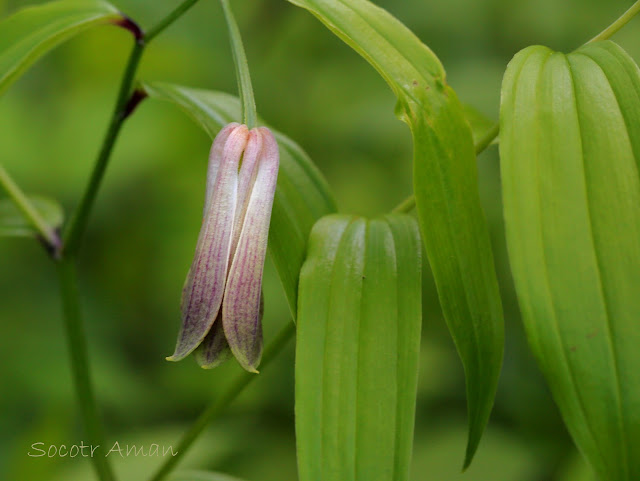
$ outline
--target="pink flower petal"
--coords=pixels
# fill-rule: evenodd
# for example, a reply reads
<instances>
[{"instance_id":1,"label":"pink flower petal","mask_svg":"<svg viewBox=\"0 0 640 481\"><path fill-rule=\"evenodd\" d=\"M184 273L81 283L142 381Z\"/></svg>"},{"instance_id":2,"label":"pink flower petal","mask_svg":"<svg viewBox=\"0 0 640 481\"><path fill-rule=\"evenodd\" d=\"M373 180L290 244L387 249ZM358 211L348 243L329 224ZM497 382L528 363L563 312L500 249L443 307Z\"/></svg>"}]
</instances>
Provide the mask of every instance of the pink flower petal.
<instances>
[{"instance_id":1,"label":"pink flower petal","mask_svg":"<svg viewBox=\"0 0 640 481\"><path fill-rule=\"evenodd\" d=\"M206 214L200 233L193 262L183 289L182 304L182 324L175 352L168 360L177 361L188 355L202 342L216 319L222 302L230 255L231 241L237 201L238 175L238 166L248 139L248 129L242 125L234 128L224 145L212 194L205 210Z\"/></svg>"},{"instance_id":2,"label":"pink flower petal","mask_svg":"<svg viewBox=\"0 0 640 481\"><path fill-rule=\"evenodd\" d=\"M271 132L266 127L256 129L263 139L263 148L259 157L256 178L252 188L237 247L229 271L222 309L222 317L225 336L234 355L244 369L255 373L262 354L262 332L260 314L261 290L262 277L266 252L272 204L276 186L279 162L278 146Z\"/></svg>"}]
</instances>

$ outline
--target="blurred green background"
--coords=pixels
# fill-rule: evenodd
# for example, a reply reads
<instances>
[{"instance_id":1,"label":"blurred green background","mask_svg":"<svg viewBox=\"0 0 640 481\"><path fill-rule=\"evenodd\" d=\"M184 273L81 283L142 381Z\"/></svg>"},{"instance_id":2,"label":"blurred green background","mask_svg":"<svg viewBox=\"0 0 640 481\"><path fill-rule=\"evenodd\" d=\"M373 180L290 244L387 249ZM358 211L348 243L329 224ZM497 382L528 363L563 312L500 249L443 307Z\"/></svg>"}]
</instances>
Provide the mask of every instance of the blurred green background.
<instances>
[{"instance_id":1,"label":"blurred green background","mask_svg":"<svg viewBox=\"0 0 640 481\"><path fill-rule=\"evenodd\" d=\"M239 369L233 362L215 371L201 371L191 359L175 364L163 361L173 349L179 323L179 297L199 230L209 138L171 105L146 100L125 126L100 193L81 256L81 292L96 390L107 424L109 442L170 445ZM389 210L411 192L411 144L408 129L393 116L394 96L371 68L309 15L282 0L236 0L234 4L247 49L260 115L305 148L330 182L342 212L375 215ZM507 323L505 361L493 416L473 466L462 476L466 415L463 373L441 315L431 276L425 268L423 339L412 480L419 481L592 481L591 475L574 450L523 336L506 255L502 221L497 150L494 146L478 158L481 192L492 234ZM4 354L0 369L0 480L91 480L91 467L86 459L27 457L31 443L76 445L84 439L71 383L54 268L38 244L21 239L0 239L0 337ZM0 98L0 160L26 191L58 198L69 212L81 195L109 117L131 41L127 31L103 26L78 36L41 60ZM510 57L523 47L537 42L567 52L595 35L631 4L630 0L376 0L404 22L439 55L460 98L497 120L501 76ZM296 480L293 414L293 345L268 367L200 441L181 466L214 469L253 481ZM236 83L220 6L217 1L203 0L147 49L139 77L235 93ZM267 342L290 317L273 265L268 264L265 276L265 335ZM146 27L180 3L176 0L114 0L115 5ZM162 458L114 459L123 480L141 480ZM640 54L640 21L635 21L615 37L636 59ZM39 1L0 0L0 15L5 16L19 8Z\"/></svg>"}]
</instances>

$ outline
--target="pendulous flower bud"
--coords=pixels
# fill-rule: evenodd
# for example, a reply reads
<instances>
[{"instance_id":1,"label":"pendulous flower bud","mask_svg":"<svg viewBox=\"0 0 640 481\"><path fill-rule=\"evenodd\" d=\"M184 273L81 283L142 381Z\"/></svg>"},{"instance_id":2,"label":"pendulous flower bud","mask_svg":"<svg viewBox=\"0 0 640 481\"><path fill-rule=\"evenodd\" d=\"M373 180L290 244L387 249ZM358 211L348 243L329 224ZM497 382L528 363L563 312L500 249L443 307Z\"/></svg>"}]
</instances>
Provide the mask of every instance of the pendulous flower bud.
<instances>
[{"instance_id":1,"label":"pendulous flower bud","mask_svg":"<svg viewBox=\"0 0 640 481\"><path fill-rule=\"evenodd\" d=\"M279 166L279 155L277 142L269 129L262 127L249 130L244 124L232 123L221 130L215 139L210 153L203 221L196 248L196 252L183 289L181 306L182 324L174 354L167 359L173 361L181 360L196 349L196 359L203 368L215 367L233 355L244 369L255 373L262 354L262 302L261 287L271 213Z\"/></svg>"}]
</instances>

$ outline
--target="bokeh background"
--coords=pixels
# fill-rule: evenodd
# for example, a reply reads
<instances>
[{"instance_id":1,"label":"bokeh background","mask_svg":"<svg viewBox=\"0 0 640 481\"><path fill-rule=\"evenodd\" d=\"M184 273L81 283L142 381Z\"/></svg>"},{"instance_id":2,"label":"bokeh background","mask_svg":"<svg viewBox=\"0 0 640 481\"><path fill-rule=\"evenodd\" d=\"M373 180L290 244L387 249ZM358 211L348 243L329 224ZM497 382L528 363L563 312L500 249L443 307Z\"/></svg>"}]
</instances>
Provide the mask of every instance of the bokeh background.
<instances>
[{"instance_id":1,"label":"bokeh background","mask_svg":"<svg viewBox=\"0 0 640 481\"><path fill-rule=\"evenodd\" d=\"M170 445L239 369L233 362L213 371L200 370L191 359L176 364L163 361L173 348L178 327L180 291L191 260L199 227L209 138L174 106L147 100L125 125L99 196L81 257L80 287L97 394L107 425L109 443ZM372 216L388 211L411 192L411 143L408 129L393 116L394 97L376 72L307 13L281 0L239 0L232 2L245 40L260 115L305 148L329 181L342 211ZM425 268L424 319L412 481L593 481L590 473L575 451L524 339L506 256L502 222L497 148L493 147L478 158L480 190L491 229L506 316L505 361L493 416L472 467L464 474L460 473L465 445L466 414L463 371L444 323L429 270ZM27 457L32 442L72 445L84 440L70 377L54 268L35 241L0 238L0 480L91 480L91 467L86 459ZM58 198L69 213L79 199L107 124L131 41L127 31L103 26L78 36L41 60L0 98L0 160L26 191ZM633 3L629 0L375 0L406 23L440 57L460 98L497 120L501 77L508 61L520 49L535 42L568 52L596 34ZM209 429L182 465L225 472L252 481L287 481L296 479L293 403L293 345L289 346ZM236 83L221 9L217 1L203 0L147 49L139 77L235 93ZM267 341L291 318L273 266L268 262L265 277L265 336ZM175 0L113 0L117 7L147 27L179 3ZM123 480L142 480L162 458L114 459ZM640 58L640 20L636 20L615 37L635 58ZM0 0L0 16L6 15L35 1Z\"/></svg>"}]
</instances>

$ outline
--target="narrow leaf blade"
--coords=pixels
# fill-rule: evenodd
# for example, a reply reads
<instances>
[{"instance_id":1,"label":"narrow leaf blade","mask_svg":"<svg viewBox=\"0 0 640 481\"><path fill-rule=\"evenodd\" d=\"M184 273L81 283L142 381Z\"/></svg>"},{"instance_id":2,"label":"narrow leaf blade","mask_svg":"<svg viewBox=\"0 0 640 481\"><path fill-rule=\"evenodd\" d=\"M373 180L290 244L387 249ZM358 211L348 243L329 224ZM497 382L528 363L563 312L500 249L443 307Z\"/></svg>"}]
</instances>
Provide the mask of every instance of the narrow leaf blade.
<instances>
[{"instance_id":1,"label":"narrow leaf blade","mask_svg":"<svg viewBox=\"0 0 640 481\"><path fill-rule=\"evenodd\" d=\"M337 215L323 218L313 228L309 243L309 253L301 272L296 357L296 425L300 480L342 479L376 481L407 480L412 447L421 321L421 248L416 221L409 216L391 216L373 221Z\"/></svg>"},{"instance_id":2,"label":"narrow leaf blade","mask_svg":"<svg viewBox=\"0 0 640 481\"><path fill-rule=\"evenodd\" d=\"M103 0L60 0L22 9L16 13L0 22L0 93L7 89L24 71L40 57L63 41L93 26L108 23L116 23L123 20L123 16L112 6Z\"/></svg>"},{"instance_id":3,"label":"narrow leaf blade","mask_svg":"<svg viewBox=\"0 0 640 481\"><path fill-rule=\"evenodd\" d=\"M274 261L294 318L296 312L298 277L304 258L308 236L314 223L322 216L336 211L336 206L325 179L300 146L282 134L272 130L278 142L280 150L280 166L277 185L272 211L268 249ZM240 118L240 105L237 98L223 93L189 88L181 86L161 83L147 83L143 87L150 97L174 103L188 114L213 138L223 126Z\"/></svg>"},{"instance_id":4,"label":"narrow leaf blade","mask_svg":"<svg viewBox=\"0 0 640 481\"><path fill-rule=\"evenodd\" d=\"M15 205L11 199L0 199L0 236L25 237L37 237L38 233ZM64 215L62 207L57 201L43 197L35 196L30 196L29 198L32 204L46 222L55 229L59 229L62 225L64 219Z\"/></svg>"}]
</instances>

